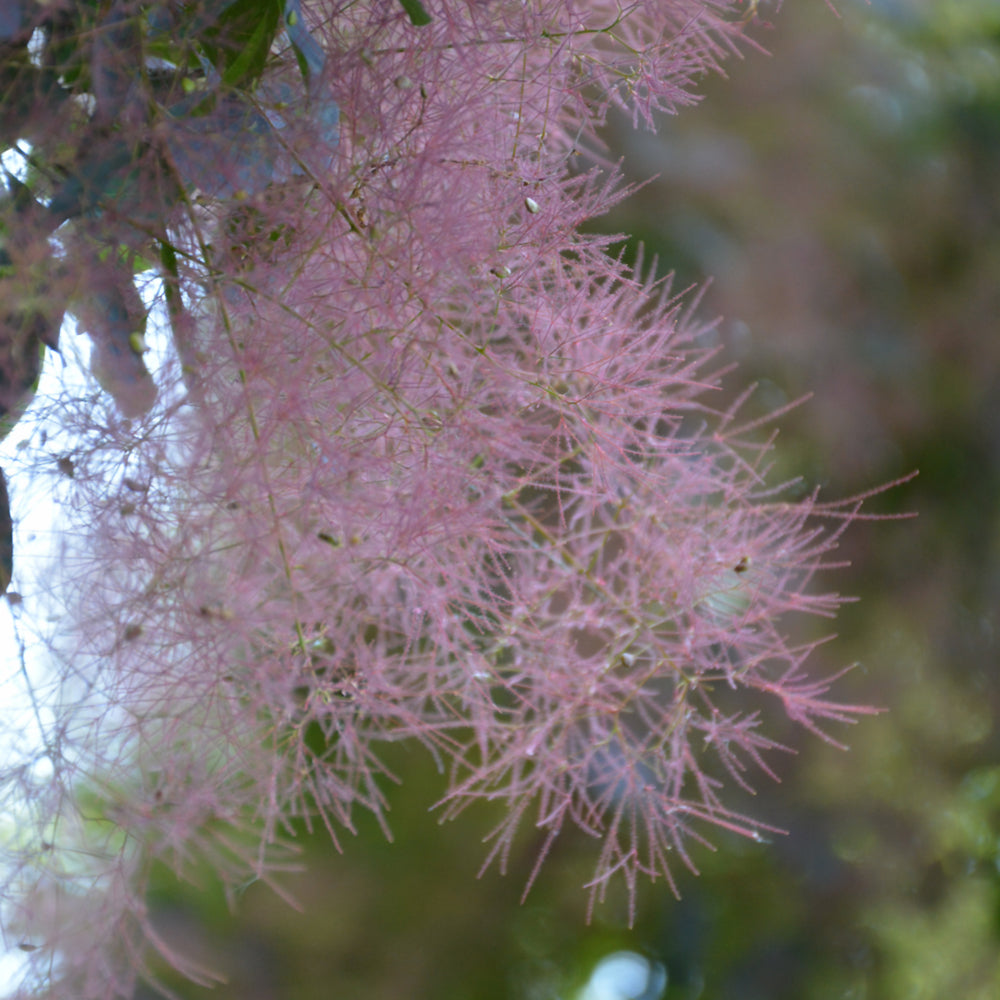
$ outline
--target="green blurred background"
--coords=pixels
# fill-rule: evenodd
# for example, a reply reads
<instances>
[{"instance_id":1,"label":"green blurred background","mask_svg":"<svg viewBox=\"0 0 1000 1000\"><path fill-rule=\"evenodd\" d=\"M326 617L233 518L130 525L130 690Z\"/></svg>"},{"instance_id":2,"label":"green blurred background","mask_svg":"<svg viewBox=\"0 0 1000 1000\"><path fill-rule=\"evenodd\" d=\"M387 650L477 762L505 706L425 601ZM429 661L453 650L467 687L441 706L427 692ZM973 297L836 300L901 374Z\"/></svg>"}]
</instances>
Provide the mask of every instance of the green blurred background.
<instances>
[{"instance_id":1,"label":"green blurred background","mask_svg":"<svg viewBox=\"0 0 1000 1000\"><path fill-rule=\"evenodd\" d=\"M620 947L643 953L667 966L667 1000L990 1000L1000 997L1000 737L997 732L1000 506L1000 0L838 0L839 19L819 0L789 0L778 14L763 1L753 35L770 54L749 51L704 86L704 100L649 135L612 122L607 141L625 154L631 180L659 176L600 225L635 235L685 287L713 276L700 313L723 316L715 334L726 358L740 363L728 386L760 382L752 405L761 413L810 391L815 397L781 420L777 472L820 485L828 499L855 493L919 469L920 477L873 502L878 512L919 511L918 519L855 525L841 547L852 565L824 582L862 600L845 608L836 625L839 636L814 658L816 671L860 663L836 690L841 700L877 703L889 711L836 734L851 742L849 754L787 729L771 733L794 742L800 753L775 761L782 784L763 784L750 809L790 833L765 846L717 836L718 852L695 851L700 877L678 870L680 901L663 884L641 886L636 927L628 929L625 897L609 899L588 926L583 885L591 873L596 845L581 836L558 845L525 904L518 901L538 846L528 836L516 848L508 876L476 877L491 817L481 812L441 827L425 809L442 785L420 752L398 751L393 761L405 782L391 793L394 844L365 820L339 856L322 836L301 838L308 873L285 881L304 909L298 914L262 885L247 888L234 919L210 879L185 888L162 878L152 899L165 937L224 973L230 982L210 992L170 980L187 997L405 1000L480 998L571 999L601 956Z\"/></svg>"}]
</instances>

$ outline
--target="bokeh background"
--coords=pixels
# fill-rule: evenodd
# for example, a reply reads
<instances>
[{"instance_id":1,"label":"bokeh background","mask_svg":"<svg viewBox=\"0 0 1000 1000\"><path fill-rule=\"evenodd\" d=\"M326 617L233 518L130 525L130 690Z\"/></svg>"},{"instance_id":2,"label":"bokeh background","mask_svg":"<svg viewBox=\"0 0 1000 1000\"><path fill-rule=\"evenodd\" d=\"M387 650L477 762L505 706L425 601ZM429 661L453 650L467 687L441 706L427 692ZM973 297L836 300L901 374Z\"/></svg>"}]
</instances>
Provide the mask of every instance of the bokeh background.
<instances>
[{"instance_id":1,"label":"bokeh background","mask_svg":"<svg viewBox=\"0 0 1000 1000\"><path fill-rule=\"evenodd\" d=\"M678 869L679 901L662 885L642 885L633 929L624 896L609 899L587 924L585 892L596 849L584 836L559 843L526 903L518 901L538 847L527 835L515 848L508 875L476 876L491 818L484 810L441 827L426 808L442 784L421 753L400 749L393 761L404 783L391 793L394 844L363 818L338 855L323 835L300 837L306 872L283 882L302 907L298 913L262 885L247 886L234 917L210 877L182 887L159 875L153 901L163 935L229 978L212 992L169 980L186 997L371 1000L571 1000L600 956L626 947L667 968L667 1000L990 1000L1000 995L1000 667L996 632L1000 589L1000 1L988 0L837 0L838 17L819 0L788 0L779 13L762 0L752 34L769 54L751 50L705 84L702 104L662 123L654 136L613 121L606 136L636 182L658 175L600 225L629 234L627 254L641 241L682 288L711 278L700 313L723 316L714 334L725 358L739 363L730 391L758 382L750 412L763 413L811 391L814 397L780 420L776 477L800 476L830 499L861 492L919 469L919 477L877 498L870 509L884 514L917 511L916 519L854 525L841 547L851 565L824 582L861 600L846 607L813 664L818 671L859 664L837 689L843 700L877 704L888 710L836 735L852 744L848 753L791 730L770 732L795 744L797 754L774 761L782 783L762 786L750 809L789 832L766 845L717 836L717 851L695 851L700 877Z\"/></svg>"}]
</instances>

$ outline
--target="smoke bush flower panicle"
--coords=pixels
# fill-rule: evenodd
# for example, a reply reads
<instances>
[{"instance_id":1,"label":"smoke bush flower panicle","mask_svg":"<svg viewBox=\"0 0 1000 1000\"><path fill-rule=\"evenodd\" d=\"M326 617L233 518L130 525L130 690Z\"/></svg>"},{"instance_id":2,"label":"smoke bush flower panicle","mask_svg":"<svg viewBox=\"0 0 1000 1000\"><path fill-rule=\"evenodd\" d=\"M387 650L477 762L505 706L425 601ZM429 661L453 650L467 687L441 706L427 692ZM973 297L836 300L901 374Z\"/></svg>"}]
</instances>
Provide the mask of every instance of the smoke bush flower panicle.
<instances>
[{"instance_id":1,"label":"smoke bush flower panicle","mask_svg":"<svg viewBox=\"0 0 1000 1000\"><path fill-rule=\"evenodd\" d=\"M47 602L59 600L58 632L49 644L59 692L48 701L43 770L5 771L5 793L22 819L18 839L6 838L5 924L60 996L128 995L148 944L196 977L157 935L143 903L143 883L154 860L184 871L206 858L230 886L282 870L281 841L296 821L323 822L336 840L360 807L384 814L383 742L420 740L451 777L441 804L449 815L482 798L507 804L490 856L503 862L522 821L547 832L547 848L568 823L602 838L591 892L599 898L612 876L672 879L672 856L693 869L686 845L713 825L757 837L769 827L726 807L724 782L749 788L751 766L770 774L763 723L777 707L812 731L869 710L827 700L828 683L810 678L782 623L791 611L831 615L841 598L809 589L859 504L786 503L767 481L769 444L709 405L720 374L690 305L610 253L614 240L579 230L624 194L594 135L612 105L643 121L693 101L692 85L743 41L738 2L641 0L635 4L434 0L430 24L417 29L395 4L315 2L301 12L326 59L308 94L340 128L334 158L308 156L309 122L281 109L283 153L298 164L259 189L260 170L239 171L202 186L185 177L176 143L204 136L205 121L185 134L163 109L142 126L172 183L145 185L172 340L155 372L156 404L128 414L95 387L65 390L48 403L73 451L58 467L37 433L21 451L14 477L56 468L70 531ZM110 206L97 201L72 244L120 248ZM295 67L276 36L267 72L281 82Z\"/></svg>"}]
</instances>

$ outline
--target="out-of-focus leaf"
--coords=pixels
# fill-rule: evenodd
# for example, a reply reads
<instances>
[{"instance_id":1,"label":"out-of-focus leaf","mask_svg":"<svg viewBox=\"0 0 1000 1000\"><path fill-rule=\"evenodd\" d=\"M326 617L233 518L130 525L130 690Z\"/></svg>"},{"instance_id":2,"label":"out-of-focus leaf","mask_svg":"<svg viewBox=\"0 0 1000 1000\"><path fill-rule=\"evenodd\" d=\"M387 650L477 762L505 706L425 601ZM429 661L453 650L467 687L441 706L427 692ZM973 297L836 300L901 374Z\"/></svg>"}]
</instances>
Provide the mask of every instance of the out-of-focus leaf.
<instances>
[{"instance_id":1,"label":"out-of-focus leaf","mask_svg":"<svg viewBox=\"0 0 1000 1000\"><path fill-rule=\"evenodd\" d=\"M0 41L9 41L19 37L26 29L29 23L28 8L28 0L4 0L0 5Z\"/></svg>"},{"instance_id":2,"label":"out-of-focus leaf","mask_svg":"<svg viewBox=\"0 0 1000 1000\"><path fill-rule=\"evenodd\" d=\"M256 80L261 76L278 28L278 18L270 15L278 10L274 4L267 3L267 15L259 20L252 35L221 74L223 82L228 86L237 87L245 86Z\"/></svg>"},{"instance_id":3,"label":"out-of-focus leaf","mask_svg":"<svg viewBox=\"0 0 1000 1000\"><path fill-rule=\"evenodd\" d=\"M91 355L91 370L101 387L113 397L122 415L128 418L138 417L149 411L157 397L156 387L142 359L142 337L145 330L147 311L135 286L131 268L116 257L110 261L91 263L85 276L85 285L70 306L79 325L90 337L93 347Z\"/></svg>"},{"instance_id":4,"label":"out-of-focus leaf","mask_svg":"<svg viewBox=\"0 0 1000 1000\"><path fill-rule=\"evenodd\" d=\"M4 168L4 181L10 197L10 202L16 214L21 215L31 210L34 204L34 200L29 187L17 177Z\"/></svg>"},{"instance_id":5,"label":"out-of-focus leaf","mask_svg":"<svg viewBox=\"0 0 1000 1000\"><path fill-rule=\"evenodd\" d=\"M112 396L123 417L136 418L149 412L156 400L157 392L155 384L138 351L130 344L124 344L121 339L121 328L117 328L113 334L94 342L90 361L91 371L101 387ZM106 303L112 309L114 303Z\"/></svg>"},{"instance_id":6,"label":"out-of-focus leaf","mask_svg":"<svg viewBox=\"0 0 1000 1000\"><path fill-rule=\"evenodd\" d=\"M401 5L414 26L425 26L431 23L432 18L423 6L420 0L400 0Z\"/></svg>"},{"instance_id":7,"label":"out-of-focus leaf","mask_svg":"<svg viewBox=\"0 0 1000 1000\"><path fill-rule=\"evenodd\" d=\"M313 86L321 74L325 64L325 53L308 30L303 19L300 0L286 0L284 15L286 32L291 43L302 75L308 88Z\"/></svg>"},{"instance_id":8,"label":"out-of-focus leaf","mask_svg":"<svg viewBox=\"0 0 1000 1000\"><path fill-rule=\"evenodd\" d=\"M249 103L233 96L220 103L212 113L203 116L171 120L167 141L170 154L185 184L190 188L196 188L209 197L225 199L260 193L270 184L287 178L291 169L281 164L284 150L268 120Z\"/></svg>"},{"instance_id":9,"label":"out-of-focus leaf","mask_svg":"<svg viewBox=\"0 0 1000 1000\"><path fill-rule=\"evenodd\" d=\"M135 152L122 140L112 136L106 139L93 142L68 176L56 191L49 204L49 210L58 225L61 221L93 210L102 201L110 197L119 200L129 175L134 169L136 158Z\"/></svg>"},{"instance_id":10,"label":"out-of-focus leaf","mask_svg":"<svg viewBox=\"0 0 1000 1000\"><path fill-rule=\"evenodd\" d=\"M7 48L0 63L0 143L9 148L20 138L31 139L34 134L50 128L69 95L60 85L57 75L47 67L38 67L33 64L25 44L13 50Z\"/></svg>"},{"instance_id":11,"label":"out-of-focus leaf","mask_svg":"<svg viewBox=\"0 0 1000 1000\"><path fill-rule=\"evenodd\" d=\"M329 170L339 139L339 108L321 76L326 63L326 54L307 29L302 17L300 0L286 0L285 9L286 32L292 45L307 91L307 113L316 141L301 160L306 171L316 177L321 176ZM299 174L303 172L302 167L297 165L294 173Z\"/></svg>"},{"instance_id":12,"label":"out-of-focus leaf","mask_svg":"<svg viewBox=\"0 0 1000 1000\"><path fill-rule=\"evenodd\" d=\"M262 74L281 19L281 0L235 0L227 4L214 24L202 32L200 39L203 49L224 82L229 86L251 89Z\"/></svg>"},{"instance_id":13,"label":"out-of-focus leaf","mask_svg":"<svg viewBox=\"0 0 1000 1000\"><path fill-rule=\"evenodd\" d=\"M282 107L280 112L270 111L266 116L250 98L234 92L219 100L208 114L192 114L190 110L212 103L212 96L197 96L172 108L166 135L172 161L185 185L215 199L241 198L262 193L269 185L308 175L320 176L329 170L339 139L339 108L332 95L318 85L307 94L285 85L278 89L262 87L265 111L269 104ZM282 135L294 122L297 127Z\"/></svg>"},{"instance_id":14,"label":"out-of-focus leaf","mask_svg":"<svg viewBox=\"0 0 1000 1000\"><path fill-rule=\"evenodd\" d=\"M91 91L96 102L95 119L104 122L114 121L124 111L133 81L134 67L140 65L142 60L142 37L135 17L128 15L119 4L115 4L93 33L90 62Z\"/></svg>"},{"instance_id":15,"label":"out-of-focus leaf","mask_svg":"<svg viewBox=\"0 0 1000 1000\"><path fill-rule=\"evenodd\" d=\"M163 240L160 244L160 265L168 313L176 352L181 363L182 379L189 392L196 395L198 387L198 375L200 366L194 342L194 321L183 300L176 251L172 244Z\"/></svg>"},{"instance_id":16,"label":"out-of-focus leaf","mask_svg":"<svg viewBox=\"0 0 1000 1000\"><path fill-rule=\"evenodd\" d=\"M20 324L21 317L9 314L0 318L0 439L6 436L33 397L41 370L43 347L37 338L25 333Z\"/></svg>"},{"instance_id":17,"label":"out-of-focus leaf","mask_svg":"<svg viewBox=\"0 0 1000 1000\"><path fill-rule=\"evenodd\" d=\"M79 86L89 91L89 60L91 42L101 14L97 4L79 0L71 5L54 5L54 10L49 22L49 30L41 61L46 65L55 67L65 87L73 88Z\"/></svg>"},{"instance_id":18,"label":"out-of-focus leaf","mask_svg":"<svg viewBox=\"0 0 1000 1000\"><path fill-rule=\"evenodd\" d=\"M0 593L6 593L13 575L13 526L8 493L4 474L0 468Z\"/></svg>"},{"instance_id":19,"label":"out-of-focus leaf","mask_svg":"<svg viewBox=\"0 0 1000 1000\"><path fill-rule=\"evenodd\" d=\"M41 210L27 186L8 173L6 179L7 193L0 200L0 233L13 232L18 242L9 249L0 242L0 438L6 435L32 398L36 389L46 344L56 348L65 305L52 278L57 269L50 248L35 223Z\"/></svg>"},{"instance_id":20,"label":"out-of-focus leaf","mask_svg":"<svg viewBox=\"0 0 1000 1000\"><path fill-rule=\"evenodd\" d=\"M45 288L32 283L33 278L13 273L13 268L1 266L11 259L0 248L0 439L6 436L32 399L36 390L45 350L45 342L56 347L63 311L56 300L45 295Z\"/></svg>"},{"instance_id":21,"label":"out-of-focus leaf","mask_svg":"<svg viewBox=\"0 0 1000 1000\"><path fill-rule=\"evenodd\" d=\"M317 143L313 146L307 159L307 164L315 174L322 175L329 171L339 140L339 108L331 95L318 92L312 98L312 118L316 131Z\"/></svg>"}]
</instances>

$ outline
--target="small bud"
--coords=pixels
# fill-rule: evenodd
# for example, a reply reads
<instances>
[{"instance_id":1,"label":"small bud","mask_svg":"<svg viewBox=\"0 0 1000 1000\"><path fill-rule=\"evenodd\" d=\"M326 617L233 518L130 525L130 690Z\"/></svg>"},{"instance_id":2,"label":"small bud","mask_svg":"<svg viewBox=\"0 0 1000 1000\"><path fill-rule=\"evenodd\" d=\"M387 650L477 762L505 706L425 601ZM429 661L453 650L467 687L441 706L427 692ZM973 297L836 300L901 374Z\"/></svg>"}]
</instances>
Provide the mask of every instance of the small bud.
<instances>
[{"instance_id":1,"label":"small bud","mask_svg":"<svg viewBox=\"0 0 1000 1000\"><path fill-rule=\"evenodd\" d=\"M203 618L212 620L231 621L234 617L232 610L218 602L214 602L209 604L201 605L198 610L199 615Z\"/></svg>"},{"instance_id":2,"label":"small bud","mask_svg":"<svg viewBox=\"0 0 1000 1000\"><path fill-rule=\"evenodd\" d=\"M538 214L540 210L540 206L537 201L530 197L526 197L525 200L525 206L528 212L532 214Z\"/></svg>"}]
</instances>

